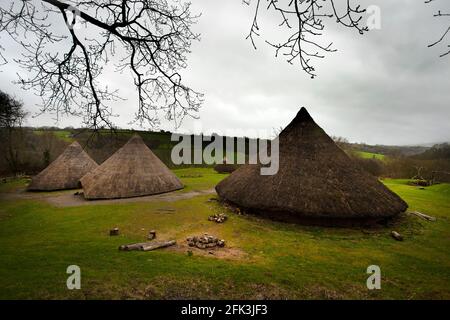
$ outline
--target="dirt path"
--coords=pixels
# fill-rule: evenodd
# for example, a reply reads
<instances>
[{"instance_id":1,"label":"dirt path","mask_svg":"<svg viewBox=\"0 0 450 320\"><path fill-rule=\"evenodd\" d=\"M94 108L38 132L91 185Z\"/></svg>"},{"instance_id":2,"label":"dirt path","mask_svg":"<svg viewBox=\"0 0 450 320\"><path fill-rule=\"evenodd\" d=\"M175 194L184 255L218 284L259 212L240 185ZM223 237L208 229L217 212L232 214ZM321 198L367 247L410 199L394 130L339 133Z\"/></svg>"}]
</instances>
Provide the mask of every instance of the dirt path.
<instances>
[{"instance_id":1,"label":"dirt path","mask_svg":"<svg viewBox=\"0 0 450 320\"><path fill-rule=\"evenodd\" d=\"M0 192L0 200L32 200L36 199L39 200L43 200L49 197L55 197L66 194L67 195L72 195L78 191L82 191L81 189L77 190L76 189L72 190L68 190L48 192L32 192L28 191L24 188L19 188L15 190L8 192Z\"/></svg>"},{"instance_id":2,"label":"dirt path","mask_svg":"<svg viewBox=\"0 0 450 320\"><path fill-rule=\"evenodd\" d=\"M211 194L215 194L215 189L210 189L206 190L195 190L187 192L180 192L178 191L155 195L120 199L96 200L87 200L81 195L74 195L77 190L61 192L57 194L47 193L28 192L24 190L19 190L15 192L0 194L0 198L12 200L30 199L44 200L57 207L68 207L90 205L112 204L146 202L161 201L172 202L192 198L200 195Z\"/></svg>"}]
</instances>

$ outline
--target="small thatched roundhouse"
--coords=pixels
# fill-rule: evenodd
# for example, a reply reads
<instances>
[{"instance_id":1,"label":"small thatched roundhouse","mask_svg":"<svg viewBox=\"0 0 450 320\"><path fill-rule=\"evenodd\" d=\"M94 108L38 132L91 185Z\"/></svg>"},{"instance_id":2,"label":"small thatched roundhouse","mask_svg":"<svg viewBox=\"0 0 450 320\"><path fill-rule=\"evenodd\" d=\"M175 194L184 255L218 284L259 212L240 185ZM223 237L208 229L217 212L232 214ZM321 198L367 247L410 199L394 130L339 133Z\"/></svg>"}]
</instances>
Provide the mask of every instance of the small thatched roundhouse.
<instances>
[{"instance_id":1,"label":"small thatched roundhouse","mask_svg":"<svg viewBox=\"0 0 450 320\"><path fill-rule=\"evenodd\" d=\"M81 177L98 167L97 163L85 152L79 143L75 141L65 149L63 153L46 168L33 178L28 187L28 190L35 191L48 191L79 188L80 186L79 181Z\"/></svg>"},{"instance_id":2,"label":"small thatched roundhouse","mask_svg":"<svg viewBox=\"0 0 450 320\"><path fill-rule=\"evenodd\" d=\"M82 178L81 181L85 199L108 199L133 197L163 193L176 190L183 188L182 183L150 149L146 145L140 136L134 135L127 143L97 168Z\"/></svg>"},{"instance_id":3,"label":"small thatched roundhouse","mask_svg":"<svg viewBox=\"0 0 450 320\"><path fill-rule=\"evenodd\" d=\"M391 217L407 209L407 204L397 195L384 186L377 178L371 175L355 164L313 120L305 108L301 108L294 120L279 135L279 171L274 175L260 175L261 165L244 165L218 184L216 190L219 196L226 201L252 212L283 220L291 220L342 221L352 219L366 219Z\"/></svg>"}]
</instances>

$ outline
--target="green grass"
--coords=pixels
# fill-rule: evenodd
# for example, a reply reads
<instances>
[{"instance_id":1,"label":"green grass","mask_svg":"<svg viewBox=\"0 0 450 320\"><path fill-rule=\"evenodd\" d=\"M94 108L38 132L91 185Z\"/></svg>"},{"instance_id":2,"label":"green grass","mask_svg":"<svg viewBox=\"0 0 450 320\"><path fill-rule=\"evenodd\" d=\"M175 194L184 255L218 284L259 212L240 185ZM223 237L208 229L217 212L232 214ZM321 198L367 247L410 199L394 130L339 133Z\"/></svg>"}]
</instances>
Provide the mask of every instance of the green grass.
<instances>
[{"instance_id":1,"label":"green grass","mask_svg":"<svg viewBox=\"0 0 450 320\"><path fill-rule=\"evenodd\" d=\"M51 130L52 134L58 138L67 142L73 142L74 140L71 136L71 132L66 130ZM43 130L34 130L33 132L38 135L42 135L49 131Z\"/></svg>"},{"instance_id":2,"label":"green grass","mask_svg":"<svg viewBox=\"0 0 450 320\"><path fill-rule=\"evenodd\" d=\"M173 170L176 174L182 181L184 185L184 189L183 189L178 192L184 192L206 190L211 189L227 175L225 175L216 173L213 169L209 168L187 168L185 169L179 169Z\"/></svg>"},{"instance_id":3,"label":"green grass","mask_svg":"<svg viewBox=\"0 0 450 320\"><path fill-rule=\"evenodd\" d=\"M6 183L0 183L0 193L11 192L13 192L19 189L24 187L29 181L29 179L21 178L17 179L11 180Z\"/></svg>"},{"instance_id":4,"label":"green grass","mask_svg":"<svg viewBox=\"0 0 450 320\"><path fill-rule=\"evenodd\" d=\"M382 154L376 153L367 152L363 151L354 151L355 154L360 157L366 159L372 159L385 160L386 156Z\"/></svg>"},{"instance_id":5,"label":"green grass","mask_svg":"<svg viewBox=\"0 0 450 320\"><path fill-rule=\"evenodd\" d=\"M406 185L404 180L387 180L383 182L407 201L412 209L437 217L437 222L428 222L409 215L393 226L372 230L303 226L268 221L251 216L236 215L209 198L213 195L203 195L173 202L158 202L111 204L63 208L53 207L41 200L8 200L8 192L16 191L25 181L12 182L2 186L0 198L0 298L75 299L111 298L116 299L203 298L309 298L330 299L336 298L401 299L450 299L450 184L443 184L421 189ZM155 229L160 239L176 239L181 244L187 236L207 232L225 239L229 250L236 253L236 258L224 259L195 253L190 257L185 250L178 251L167 249L150 252L120 252L116 249L121 244L144 240L149 229ZM216 174L211 168L174 170L186 186L187 191L210 189L226 175ZM82 290L66 290L66 267L72 264L80 266L82 274ZM373 264L380 265L382 274L382 290L369 291L366 287L367 267ZM226 211L231 217L225 224L217 224L207 221L209 214ZM403 234L406 240L398 243L389 236L394 229ZM110 237L107 230L116 226L120 228L121 236Z\"/></svg>"}]
</instances>

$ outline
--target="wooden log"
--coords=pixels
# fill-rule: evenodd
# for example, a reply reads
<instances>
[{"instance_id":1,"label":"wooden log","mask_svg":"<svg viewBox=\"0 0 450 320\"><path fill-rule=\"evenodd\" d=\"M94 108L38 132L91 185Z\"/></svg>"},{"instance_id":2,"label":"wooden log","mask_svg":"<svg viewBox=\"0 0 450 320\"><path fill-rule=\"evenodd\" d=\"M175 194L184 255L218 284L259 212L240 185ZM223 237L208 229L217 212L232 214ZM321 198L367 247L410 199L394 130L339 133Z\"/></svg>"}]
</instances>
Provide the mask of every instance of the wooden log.
<instances>
[{"instance_id":1,"label":"wooden log","mask_svg":"<svg viewBox=\"0 0 450 320\"><path fill-rule=\"evenodd\" d=\"M428 221L436 221L436 218L419 212L417 211L411 211L413 212L408 212L411 214L421 218Z\"/></svg>"},{"instance_id":2,"label":"wooden log","mask_svg":"<svg viewBox=\"0 0 450 320\"><path fill-rule=\"evenodd\" d=\"M397 232L396 231L392 231L391 234L391 235L395 240L399 241L403 241L403 236Z\"/></svg>"},{"instance_id":3,"label":"wooden log","mask_svg":"<svg viewBox=\"0 0 450 320\"><path fill-rule=\"evenodd\" d=\"M171 213L176 211L175 209L167 208L158 208L157 211L163 212L167 212Z\"/></svg>"},{"instance_id":4,"label":"wooden log","mask_svg":"<svg viewBox=\"0 0 450 320\"><path fill-rule=\"evenodd\" d=\"M132 244L122 245L119 247L119 250L126 251L137 250L141 250L141 247L146 244L148 244L148 242L144 242L142 243L136 243Z\"/></svg>"},{"instance_id":5,"label":"wooden log","mask_svg":"<svg viewBox=\"0 0 450 320\"><path fill-rule=\"evenodd\" d=\"M145 243L147 244L142 245L140 250L145 251L149 251L174 245L176 244L176 242L175 240L172 240L168 241L164 241Z\"/></svg>"}]
</instances>

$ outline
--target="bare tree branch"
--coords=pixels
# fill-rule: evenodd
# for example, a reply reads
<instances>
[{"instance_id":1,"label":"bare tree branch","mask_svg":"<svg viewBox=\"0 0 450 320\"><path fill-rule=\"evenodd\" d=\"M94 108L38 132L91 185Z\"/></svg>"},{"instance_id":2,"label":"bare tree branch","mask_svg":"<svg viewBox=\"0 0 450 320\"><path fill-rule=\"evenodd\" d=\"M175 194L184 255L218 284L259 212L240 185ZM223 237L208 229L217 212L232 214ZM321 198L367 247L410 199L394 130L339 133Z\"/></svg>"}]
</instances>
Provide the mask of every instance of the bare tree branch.
<instances>
[{"instance_id":1,"label":"bare tree branch","mask_svg":"<svg viewBox=\"0 0 450 320\"><path fill-rule=\"evenodd\" d=\"M450 23L449 21L449 25L445 32L443 33L439 39L428 45L429 48L437 45L443 42L444 40L450 32ZM439 11L432 16L439 18L446 17L450 17L450 13L442 13L441 10L437 10ZM448 51L446 51L439 56L442 57L443 57L450 54L450 49L445 49ZM433 2L435 0L426 0L425 3L428 4ZM449 45L448 43L447 48L450 48L450 44Z\"/></svg>"},{"instance_id":2,"label":"bare tree branch","mask_svg":"<svg viewBox=\"0 0 450 320\"><path fill-rule=\"evenodd\" d=\"M264 2L267 5L265 10L279 14L281 22L278 26L289 32L289 37L279 43L273 43L266 40L266 43L275 48L275 56L281 54L286 57L288 63L292 64L298 63L305 72L313 78L316 76L315 69L312 63L312 58L324 58L324 53L337 51L332 48L333 43L323 44L317 41L318 37L322 35L325 26L323 22L323 18L331 18L335 17L337 23L347 27L356 29L361 35L369 29L365 26L361 26L362 14L366 11L358 5L353 7L350 0L344 0L346 9L340 13L336 4L337 0L254 0L255 4L254 15L252 23L247 39L249 39L256 50L255 37L260 36L260 29L257 20ZM244 3L250 6L252 0L243 0ZM323 7L328 4L328 8Z\"/></svg>"},{"instance_id":3,"label":"bare tree branch","mask_svg":"<svg viewBox=\"0 0 450 320\"><path fill-rule=\"evenodd\" d=\"M42 112L54 112L58 116L68 114L82 116L85 124L95 129L103 127L112 127L111 117L113 115L108 103L121 98L117 90L112 90L101 83L105 78L105 67L110 66L114 56L119 60L115 71L128 72L133 77L139 101L135 121L155 127L162 116L174 122L177 127L185 116L196 116L203 100L203 95L184 84L179 71L186 67L186 58L192 41L199 39L199 35L192 32L191 26L196 23L198 16L190 13L190 3L186 3L181 0L86 0L82 1L60 0L23 0L0 5L0 33L7 34L25 50L22 56L14 61L20 64L27 72L28 77L19 77L19 82L25 90L34 90L42 99ZM58 21L56 27L50 21Z\"/></svg>"}]
</instances>

